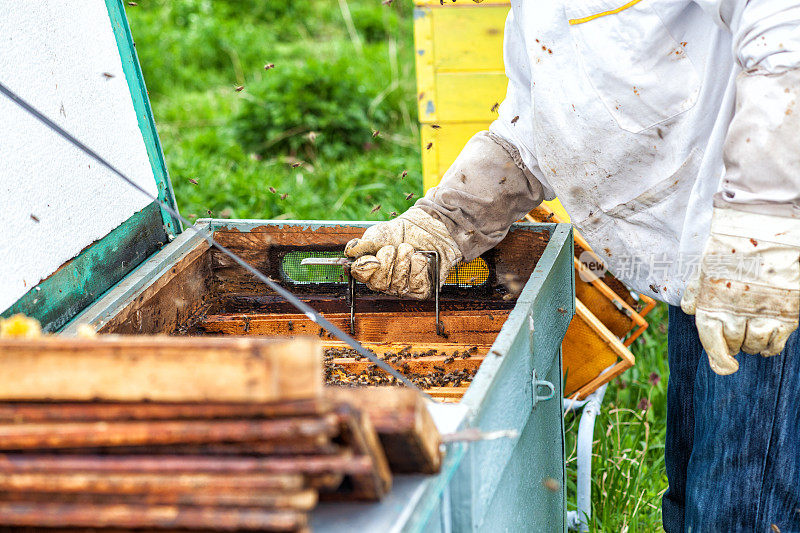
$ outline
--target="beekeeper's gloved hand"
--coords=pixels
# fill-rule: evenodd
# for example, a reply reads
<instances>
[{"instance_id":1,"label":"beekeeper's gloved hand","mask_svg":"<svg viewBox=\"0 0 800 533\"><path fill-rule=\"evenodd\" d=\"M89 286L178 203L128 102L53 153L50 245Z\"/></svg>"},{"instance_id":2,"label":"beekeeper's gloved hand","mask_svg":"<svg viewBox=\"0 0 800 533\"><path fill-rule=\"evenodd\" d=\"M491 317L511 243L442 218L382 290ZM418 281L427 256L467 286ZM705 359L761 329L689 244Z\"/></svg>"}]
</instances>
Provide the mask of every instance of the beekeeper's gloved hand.
<instances>
[{"instance_id":1,"label":"beekeeper's gloved hand","mask_svg":"<svg viewBox=\"0 0 800 533\"><path fill-rule=\"evenodd\" d=\"M708 355L711 367L717 374L725 375L737 372L739 365L734 356L741 351L751 354L776 355L782 351L789 335L797 328L800 301L800 220L790 218L745 212L719 207L714 210L710 235L701 261L699 276L692 281L684 294L681 306L685 313L695 315L700 339Z\"/></svg>"},{"instance_id":2,"label":"beekeeper's gloved hand","mask_svg":"<svg viewBox=\"0 0 800 533\"><path fill-rule=\"evenodd\" d=\"M421 251L438 251L440 260L439 282L444 284L450 269L461 260L470 261L502 240L512 223L522 217L543 200L542 185L524 165L516 149L506 141L493 133L483 131L475 135L465 146L438 186L433 188L414 206L394 220L380 223L367 229L361 238L351 240L345 248L346 256L357 258L351 268L352 276L372 289L397 296L424 299L433 293L429 269L430 258Z\"/></svg>"},{"instance_id":3,"label":"beekeeper's gloved hand","mask_svg":"<svg viewBox=\"0 0 800 533\"><path fill-rule=\"evenodd\" d=\"M687 288L681 304L684 312L695 315L700 339L709 357L711 368L719 375L735 373L740 366L734 356L739 352L772 356L782 351L789 336L797 327L800 307L800 220L797 207L800 203L800 153L797 149L797 140L800 136L800 116L790 111L796 100L800 83L800 69L779 74L744 71L737 80L736 112L728 131L723 154L726 170L721 191L715 196L710 235L701 260L699 276Z\"/></svg>"},{"instance_id":4,"label":"beekeeper's gloved hand","mask_svg":"<svg viewBox=\"0 0 800 533\"><path fill-rule=\"evenodd\" d=\"M350 241L345 248L345 255L358 258L351 267L351 273L355 279L364 283L372 290L384 292L396 296L423 299L429 297L432 291L432 280L429 266L433 261L429 254L420 253L426 251L437 251L439 256L439 279L442 284L451 269L462 257L457 245L449 235L445 225L418 207L413 207L393 220L375 225L367 229L362 237Z\"/></svg>"}]
</instances>

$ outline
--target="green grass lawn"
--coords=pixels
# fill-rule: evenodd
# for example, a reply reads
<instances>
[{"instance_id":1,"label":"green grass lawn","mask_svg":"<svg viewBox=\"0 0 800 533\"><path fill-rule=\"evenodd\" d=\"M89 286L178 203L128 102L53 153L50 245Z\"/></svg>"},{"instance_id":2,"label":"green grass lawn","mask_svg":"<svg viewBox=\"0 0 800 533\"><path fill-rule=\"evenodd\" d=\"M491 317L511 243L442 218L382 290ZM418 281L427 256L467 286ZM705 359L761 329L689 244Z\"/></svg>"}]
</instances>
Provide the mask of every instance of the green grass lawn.
<instances>
[{"instance_id":1,"label":"green grass lawn","mask_svg":"<svg viewBox=\"0 0 800 533\"><path fill-rule=\"evenodd\" d=\"M183 216L194 217L383 220L410 207L422 190L419 132L417 125L411 0L396 0L389 8L377 0L141 0L127 10L178 204ZM667 384L665 310L660 306L650 317L651 327L633 347L638 365L611 385L595 433L593 531L652 531L660 528L660 497L666 486L663 456ZM570 506L574 506L574 442L578 418L571 415L566 418Z\"/></svg>"}]
</instances>

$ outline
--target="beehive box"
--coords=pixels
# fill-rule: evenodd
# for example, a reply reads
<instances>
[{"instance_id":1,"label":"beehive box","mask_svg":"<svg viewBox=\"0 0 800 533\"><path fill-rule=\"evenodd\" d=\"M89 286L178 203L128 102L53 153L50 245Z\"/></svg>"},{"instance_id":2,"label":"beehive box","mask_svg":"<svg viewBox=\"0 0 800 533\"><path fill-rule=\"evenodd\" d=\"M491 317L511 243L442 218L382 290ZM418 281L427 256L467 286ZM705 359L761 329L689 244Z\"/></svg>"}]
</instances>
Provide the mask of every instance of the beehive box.
<instances>
[{"instance_id":1,"label":"beehive box","mask_svg":"<svg viewBox=\"0 0 800 533\"><path fill-rule=\"evenodd\" d=\"M355 337L380 353L387 351L410 354L436 350L434 354L392 362L398 368L411 365L415 374L436 373L439 366L446 372L461 368L475 368L474 378L428 388L440 401L451 402L453 413L468 412L460 427L518 431L520 437L471 444L463 459L451 454L440 479L455 475L451 490L459 493L453 519L465 524L504 523L542 523L545 531L563 518L563 489L553 492L540 482L552 478L558 487L563 487L563 431L561 417L560 343L574 310L571 228L564 224L516 224L504 241L481 257L487 266L486 281L478 286L463 284L443 288L441 302L445 336L437 335L432 301L401 300L358 288ZM101 333L199 335L314 335L338 350L342 345L275 295L193 232L185 232L70 322L63 332L72 335L80 324L89 324ZM362 234L366 223L344 223L207 220L198 222L197 230L213 235L216 240L292 290L343 329L349 328L349 312L344 297L346 283L336 279L310 284L293 270L300 257L341 251L347 241ZM367 367L368 362L340 356L338 366ZM427 524L431 513L444 511L428 502L430 509L415 519ZM526 509L524 513L505 514L509 500ZM534 472L534 483L519 485ZM511 287L499 280L518 279ZM373 516L377 521L385 508Z\"/></svg>"}]
</instances>

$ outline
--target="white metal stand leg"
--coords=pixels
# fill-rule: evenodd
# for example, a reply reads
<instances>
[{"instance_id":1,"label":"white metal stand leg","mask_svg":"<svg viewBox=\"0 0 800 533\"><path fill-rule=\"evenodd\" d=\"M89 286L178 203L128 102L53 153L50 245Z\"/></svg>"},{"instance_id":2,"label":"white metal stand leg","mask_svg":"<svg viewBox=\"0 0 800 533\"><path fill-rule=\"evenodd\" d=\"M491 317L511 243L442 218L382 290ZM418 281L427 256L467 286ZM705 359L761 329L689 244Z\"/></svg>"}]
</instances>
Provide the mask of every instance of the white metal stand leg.
<instances>
[{"instance_id":1,"label":"white metal stand leg","mask_svg":"<svg viewBox=\"0 0 800 533\"><path fill-rule=\"evenodd\" d=\"M600 412L607 385L603 386L582 401L564 400L564 411L576 410L582 408L582 414L578 429L577 446L577 511L568 511L567 520L569 529L581 532L588 532L588 524L591 514L592 446L594 429L596 418Z\"/></svg>"}]
</instances>

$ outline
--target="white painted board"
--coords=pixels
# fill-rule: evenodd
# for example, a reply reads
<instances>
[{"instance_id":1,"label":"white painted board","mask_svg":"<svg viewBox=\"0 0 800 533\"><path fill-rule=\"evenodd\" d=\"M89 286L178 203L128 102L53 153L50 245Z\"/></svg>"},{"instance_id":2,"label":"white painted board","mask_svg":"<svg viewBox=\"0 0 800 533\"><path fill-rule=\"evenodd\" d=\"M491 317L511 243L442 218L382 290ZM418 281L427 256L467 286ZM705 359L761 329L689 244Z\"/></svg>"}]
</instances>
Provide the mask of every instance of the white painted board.
<instances>
[{"instance_id":1,"label":"white painted board","mask_svg":"<svg viewBox=\"0 0 800 533\"><path fill-rule=\"evenodd\" d=\"M0 0L0 81L155 195L156 183L138 124L109 17L103 0L38 0L34 1ZM133 190L0 94L0 207L3 223L0 239L0 310L5 310L29 290L90 244L105 235L151 202L143 195Z\"/></svg>"}]
</instances>

